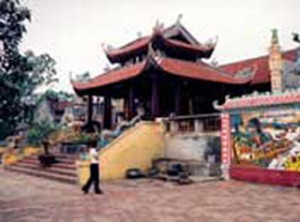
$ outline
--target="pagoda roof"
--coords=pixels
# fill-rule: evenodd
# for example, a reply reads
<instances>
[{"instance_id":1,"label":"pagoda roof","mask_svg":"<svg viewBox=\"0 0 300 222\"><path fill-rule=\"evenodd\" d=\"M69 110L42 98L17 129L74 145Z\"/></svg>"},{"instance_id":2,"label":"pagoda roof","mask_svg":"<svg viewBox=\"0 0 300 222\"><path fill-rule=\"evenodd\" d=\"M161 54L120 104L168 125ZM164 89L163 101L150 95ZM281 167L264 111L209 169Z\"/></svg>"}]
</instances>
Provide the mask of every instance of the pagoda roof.
<instances>
[{"instance_id":1,"label":"pagoda roof","mask_svg":"<svg viewBox=\"0 0 300 222\"><path fill-rule=\"evenodd\" d=\"M167 28L158 27L154 27L152 35L139 38L119 48L114 49L110 48L103 49L105 52L108 58L111 62L123 62L127 60L132 56L142 53L146 54L148 50L149 45L154 43L157 39L161 41L165 47L173 48L173 50L184 50L196 56L200 56L206 58L210 57L214 49L216 44L208 43L210 44L200 44L181 24L177 24ZM172 37L179 35L183 36L184 41L177 40Z\"/></svg>"},{"instance_id":2,"label":"pagoda roof","mask_svg":"<svg viewBox=\"0 0 300 222\"><path fill-rule=\"evenodd\" d=\"M131 79L142 74L147 68L152 67L163 71L167 74L198 80L206 81L211 82L216 82L228 84L246 84L251 81L251 77L241 78L237 78L209 65L202 62L197 63L171 58L161 57L152 55L148 55L147 59L145 61L134 64L120 68L114 69L110 71L95 77L90 80L86 82L72 82L73 87L78 94L85 94L85 92L90 90L99 88Z\"/></svg>"},{"instance_id":3,"label":"pagoda roof","mask_svg":"<svg viewBox=\"0 0 300 222\"><path fill-rule=\"evenodd\" d=\"M117 83L121 81L127 80L139 75L144 69L146 65L146 61L141 62L130 66L126 66L121 68L117 68L97 76L93 78L86 82L76 82L72 81L72 84L76 92L85 91L83 90L93 89L105 86L111 84Z\"/></svg>"},{"instance_id":4,"label":"pagoda roof","mask_svg":"<svg viewBox=\"0 0 300 222\"><path fill-rule=\"evenodd\" d=\"M128 80L140 75L150 67L153 67L162 71L167 74L193 79L212 82L216 82L235 85L252 84L251 85L269 83L270 81L270 73L268 63L268 55L262 56L228 64L217 67L212 66L203 62L193 62L177 59L164 57L156 55L154 51L150 50L147 57L144 61L114 69L97 76L86 82L76 82L72 81L72 85L77 93L82 94L92 89L102 88L102 87ZM297 60L297 49L291 49L293 50L284 51L282 54L284 60L293 61ZM240 76L237 74L246 69L252 70L251 75Z\"/></svg>"},{"instance_id":5,"label":"pagoda roof","mask_svg":"<svg viewBox=\"0 0 300 222\"><path fill-rule=\"evenodd\" d=\"M169 58L160 58L157 62L160 68L167 72L167 73L179 76L206 81L213 82L217 82L229 84L245 84L251 80L250 78L236 78L226 73L203 62L195 63L187 61Z\"/></svg>"},{"instance_id":6,"label":"pagoda roof","mask_svg":"<svg viewBox=\"0 0 300 222\"><path fill-rule=\"evenodd\" d=\"M269 58L269 55L266 55L258 57L249 59L236 62L224 65L219 66L218 68L231 75L234 76L240 71L244 70L251 67L256 67L256 71L251 81L251 84L259 84L266 83L270 82ZM290 49L292 50L284 51L282 54L283 60L287 60L290 61L295 62L297 58L297 49Z\"/></svg>"}]
</instances>

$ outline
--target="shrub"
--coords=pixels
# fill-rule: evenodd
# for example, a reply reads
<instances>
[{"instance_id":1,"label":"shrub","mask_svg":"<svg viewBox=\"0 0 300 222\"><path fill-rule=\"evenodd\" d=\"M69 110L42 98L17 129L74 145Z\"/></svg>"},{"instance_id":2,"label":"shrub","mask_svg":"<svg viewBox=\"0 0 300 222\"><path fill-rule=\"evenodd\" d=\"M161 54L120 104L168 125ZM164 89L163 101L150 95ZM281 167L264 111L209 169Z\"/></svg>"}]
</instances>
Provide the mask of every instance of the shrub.
<instances>
[{"instance_id":1,"label":"shrub","mask_svg":"<svg viewBox=\"0 0 300 222\"><path fill-rule=\"evenodd\" d=\"M37 146L41 145L41 142L49 136L49 135L57 130L58 130L58 126L55 125L55 124L47 122L42 122L38 123L34 123L28 132L27 136L27 140L28 144L35 146Z\"/></svg>"}]
</instances>

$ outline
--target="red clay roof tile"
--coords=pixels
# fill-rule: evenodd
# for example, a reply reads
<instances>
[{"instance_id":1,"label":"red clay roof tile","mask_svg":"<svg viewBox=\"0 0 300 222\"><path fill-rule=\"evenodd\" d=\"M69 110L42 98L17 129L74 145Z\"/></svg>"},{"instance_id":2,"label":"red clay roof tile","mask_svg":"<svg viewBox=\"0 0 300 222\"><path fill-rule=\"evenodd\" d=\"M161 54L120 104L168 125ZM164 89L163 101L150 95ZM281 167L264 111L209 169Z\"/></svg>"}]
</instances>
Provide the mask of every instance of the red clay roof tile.
<instances>
[{"instance_id":1,"label":"red clay roof tile","mask_svg":"<svg viewBox=\"0 0 300 222\"><path fill-rule=\"evenodd\" d=\"M270 74L268 60L269 59L268 55L267 55L259 57L245 60L232 63L220 66L219 69L223 70L223 71L232 75L235 75L237 72L242 70L246 68L256 66L257 70L251 82L253 84L267 83L270 82ZM283 59L288 60L295 61L297 57L297 49L291 49L293 50L289 50L282 53L283 57Z\"/></svg>"},{"instance_id":2,"label":"red clay roof tile","mask_svg":"<svg viewBox=\"0 0 300 222\"><path fill-rule=\"evenodd\" d=\"M87 82L72 82L74 88L78 91L96 88L100 87L119 82L120 81L127 79L129 79L138 75L142 72L145 66L146 62L142 62L126 67L115 69L103 74L99 75L96 77Z\"/></svg>"},{"instance_id":3,"label":"red clay roof tile","mask_svg":"<svg viewBox=\"0 0 300 222\"><path fill-rule=\"evenodd\" d=\"M244 84L250 81L250 79L248 78L235 78L216 68L212 67L207 64L200 62L202 63L196 63L180 60L168 58L161 58L158 62L158 63L162 69L166 72L176 75L195 79L207 81L227 83L228 84Z\"/></svg>"}]
</instances>

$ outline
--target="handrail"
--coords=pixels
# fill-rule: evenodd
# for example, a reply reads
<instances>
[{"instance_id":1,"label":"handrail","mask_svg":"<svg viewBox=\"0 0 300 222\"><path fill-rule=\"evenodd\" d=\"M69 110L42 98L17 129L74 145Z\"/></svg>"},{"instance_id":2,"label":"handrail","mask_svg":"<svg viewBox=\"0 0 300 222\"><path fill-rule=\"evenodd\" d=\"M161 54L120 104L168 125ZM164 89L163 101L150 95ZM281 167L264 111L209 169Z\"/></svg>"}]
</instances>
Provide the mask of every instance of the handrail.
<instances>
[{"instance_id":1,"label":"handrail","mask_svg":"<svg viewBox=\"0 0 300 222\"><path fill-rule=\"evenodd\" d=\"M196 119L208 117L219 117L220 115L220 113L212 113L208 114L203 114L189 115L185 115L172 117L168 117L162 118L162 120L173 121L173 120L177 121L175 120L190 119Z\"/></svg>"},{"instance_id":2,"label":"handrail","mask_svg":"<svg viewBox=\"0 0 300 222\"><path fill-rule=\"evenodd\" d=\"M221 119L219 113L213 113L211 114L200 114L196 115L184 116L171 117L162 119L166 127L166 132L176 133L180 133L201 132L201 133L206 132L216 132L220 130Z\"/></svg>"}]
</instances>

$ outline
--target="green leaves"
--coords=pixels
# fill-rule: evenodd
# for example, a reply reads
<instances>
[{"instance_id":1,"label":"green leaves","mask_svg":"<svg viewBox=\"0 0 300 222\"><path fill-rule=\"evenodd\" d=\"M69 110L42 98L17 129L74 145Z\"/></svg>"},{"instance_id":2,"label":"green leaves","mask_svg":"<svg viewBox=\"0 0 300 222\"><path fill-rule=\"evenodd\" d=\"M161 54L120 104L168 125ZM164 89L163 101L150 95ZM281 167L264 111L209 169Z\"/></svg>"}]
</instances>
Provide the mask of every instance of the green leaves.
<instances>
[{"instance_id":1,"label":"green leaves","mask_svg":"<svg viewBox=\"0 0 300 222\"><path fill-rule=\"evenodd\" d=\"M31 21L31 14L29 9L24 6L17 0L0 0L0 37L1 45L3 45L0 57L0 140L13 133L14 129L21 120L26 121L26 111L31 104L27 104L27 101L32 97L34 92L39 86L57 81L55 68L56 62L49 54L35 55L32 51L28 51L24 54L20 53L18 46L26 30L26 22Z\"/></svg>"},{"instance_id":2,"label":"green leaves","mask_svg":"<svg viewBox=\"0 0 300 222\"><path fill-rule=\"evenodd\" d=\"M27 136L28 144L37 146L42 144L40 143L49 136L49 135L57 130L58 130L58 126L54 125L53 123L47 122L40 122L42 123L37 123L33 124L31 128L28 132Z\"/></svg>"}]
</instances>

